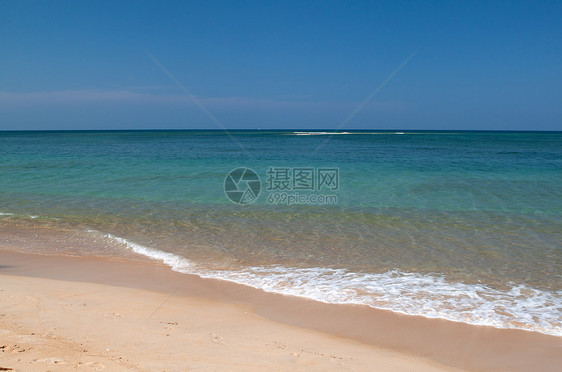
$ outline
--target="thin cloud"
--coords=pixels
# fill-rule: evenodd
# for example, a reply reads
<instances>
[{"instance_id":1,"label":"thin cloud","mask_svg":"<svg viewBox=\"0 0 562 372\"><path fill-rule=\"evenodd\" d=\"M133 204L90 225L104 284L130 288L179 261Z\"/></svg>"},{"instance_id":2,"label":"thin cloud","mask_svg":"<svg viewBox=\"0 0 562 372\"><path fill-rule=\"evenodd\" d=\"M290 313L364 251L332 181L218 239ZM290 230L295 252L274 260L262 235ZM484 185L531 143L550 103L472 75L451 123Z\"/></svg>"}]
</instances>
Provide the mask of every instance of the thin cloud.
<instances>
[{"instance_id":1,"label":"thin cloud","mask_svg":"<svg viewBox=\"0 0 562 372\"><path fill-rule=\"evenodd\" d=\"M179 101L180 96L166 95L158 95L147 93L143 93L127 90L66 90L64 91L32 92L0 92L0 101L4 103L25 105L27 104L58 103L97 102L105 101L114 102L146 102L150 101L159 102L169 102L175 100Z\"/></svg>"},{"instance_id":2,"label":"thin cloud","mask_svg":"<svg viewBox=\"0 0 562 372\"><path fill-rule=\"evenodd\" d=\"M159 94L148 92L120 89L101 90L93 89L91 90L75 90L32 92L10 92L0 91L0 107L26 107L32 105L64 105L98 103L148 104L166 104L186 106L195 106L192 102L182 95L172 94ZM198 98L205 106L215 109L264 109L268 110L283 109L311 109L334 110L347 110L357 105L357 102L346 102L316 101L293 99L271 99L248 97L218 97ZM404 104L393 102L372 102L368 107L375 110L386 111L396 110L402 108Z\"/></svg>"}]
</instances>

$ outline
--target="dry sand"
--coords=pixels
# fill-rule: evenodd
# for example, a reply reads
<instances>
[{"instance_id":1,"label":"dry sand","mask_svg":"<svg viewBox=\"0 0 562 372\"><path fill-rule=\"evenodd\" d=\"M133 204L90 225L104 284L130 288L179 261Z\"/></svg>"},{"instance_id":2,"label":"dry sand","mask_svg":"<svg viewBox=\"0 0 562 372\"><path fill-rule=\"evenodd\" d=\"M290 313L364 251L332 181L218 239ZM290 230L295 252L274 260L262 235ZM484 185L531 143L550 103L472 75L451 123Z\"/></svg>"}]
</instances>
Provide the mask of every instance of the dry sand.
<instances>
[{"instance_id":1,"label":"dry sand","mask_svg":"<svg viewBox=\"0 0 562 372\"><path fill-rule=\"evenodd\" d=\"M165 266L138 262L121 262L102 259L34 255L0 251L0 367L24 371L67 370L243 370L295 370L422 371L467 369L472 370L555 370L562 363L560 338L522 331L497 329L401 315L360 306L324 304L303 299L272 294L236 284L174 273ZM180 290L173 292L188 278Z\"/></svg>"}]
</instances>

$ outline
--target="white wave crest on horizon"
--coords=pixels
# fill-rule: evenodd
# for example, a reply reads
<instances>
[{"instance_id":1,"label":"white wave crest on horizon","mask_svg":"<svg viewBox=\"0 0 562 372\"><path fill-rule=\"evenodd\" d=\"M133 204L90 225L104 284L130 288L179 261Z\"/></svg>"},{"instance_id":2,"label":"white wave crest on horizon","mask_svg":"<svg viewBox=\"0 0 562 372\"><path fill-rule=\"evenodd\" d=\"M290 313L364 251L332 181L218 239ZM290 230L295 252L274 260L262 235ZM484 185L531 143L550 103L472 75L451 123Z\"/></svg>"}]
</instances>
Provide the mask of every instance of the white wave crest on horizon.
<instances>
[{"instance_id":1,"label":"white wave crest on horizon","mask_svg":"<svg viewBox=\"0 0 562 372\"><path fill-rule=\"evenodd\" d=\"M304 132L305 131L302 132L296 131L292 133L295 135L342 135L351 134L353 133L347 132Z\"/></svg>"},{"instance_id":2,"label":"white wave crest on horizon","mask_svg":"<svg viewBox=\"0 0 562 372\"><path fill-rule=\"evenodd\" d=\"M303 297L327 303L348 304L359 304L409 315L418 315L430 318L438 318L478 325L492 326L498 328L510 328L534 331L562 337L562 291L550 292L531 288L524 285L514 285L508 290L497 290L481 284L450 283L443 276L404 272L397 270L391 270L381 274L352 272L345 269L319 268L295 268L280 266L245 267L238 270L219 270L200 267L182 256L143 246L110 234L101 234L105 237L124 246L134 252L164 263L175 271L207 278L219 279L249 286L270 292Z\"/></svg>"}]
</instances>

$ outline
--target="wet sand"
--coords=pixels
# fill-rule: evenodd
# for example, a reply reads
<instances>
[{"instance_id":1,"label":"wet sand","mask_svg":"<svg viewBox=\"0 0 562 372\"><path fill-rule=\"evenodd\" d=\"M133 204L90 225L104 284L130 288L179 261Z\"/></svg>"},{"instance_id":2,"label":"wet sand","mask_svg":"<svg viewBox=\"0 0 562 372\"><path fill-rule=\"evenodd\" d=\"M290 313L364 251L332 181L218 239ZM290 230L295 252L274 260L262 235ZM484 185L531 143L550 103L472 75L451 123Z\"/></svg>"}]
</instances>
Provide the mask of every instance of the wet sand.
<instances>
[{"instance_id":1,"label":"wet sand","mask_svg":"<svg viewBox=\"0 0 562 372\"><path fill-rule=\"evenodd\" d=\"M161 264L81 257L47 256L0 251L0 367L24 370L97 370L178 370L195 368L219 370L428 370L555 370L562 362L562 344L560 338L527 331L499 329L404 315L357 305L332 305L299 298L268 293L238 284L176 273Z\"/></svg>"}]
</instances>

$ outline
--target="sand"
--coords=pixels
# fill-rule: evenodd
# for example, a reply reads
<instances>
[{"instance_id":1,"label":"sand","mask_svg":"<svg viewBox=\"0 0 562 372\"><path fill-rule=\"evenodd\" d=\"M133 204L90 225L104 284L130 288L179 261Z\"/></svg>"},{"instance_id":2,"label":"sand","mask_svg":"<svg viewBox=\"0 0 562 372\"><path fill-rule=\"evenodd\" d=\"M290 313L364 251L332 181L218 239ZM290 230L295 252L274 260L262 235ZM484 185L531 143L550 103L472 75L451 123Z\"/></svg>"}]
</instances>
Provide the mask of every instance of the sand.
<instances>
[{"instance_id":1,"label":"sand","mask_svg":"<svg viewBox=\"0 0 562 372\"><path fill-rule=\"evenodd\" d=\"M0 367L26 371L65 370L167 370L270 370L274 371L303 370L403 371L474 370L555 370L562 363L560 338L531 332L480 327L446 321L401 315L355 305L330 305L293 297L272 294L232 283L179 274L162 265L139 262L124 262L97 258L46 256L0 251Z\"/></svg>"}]
</instances>

